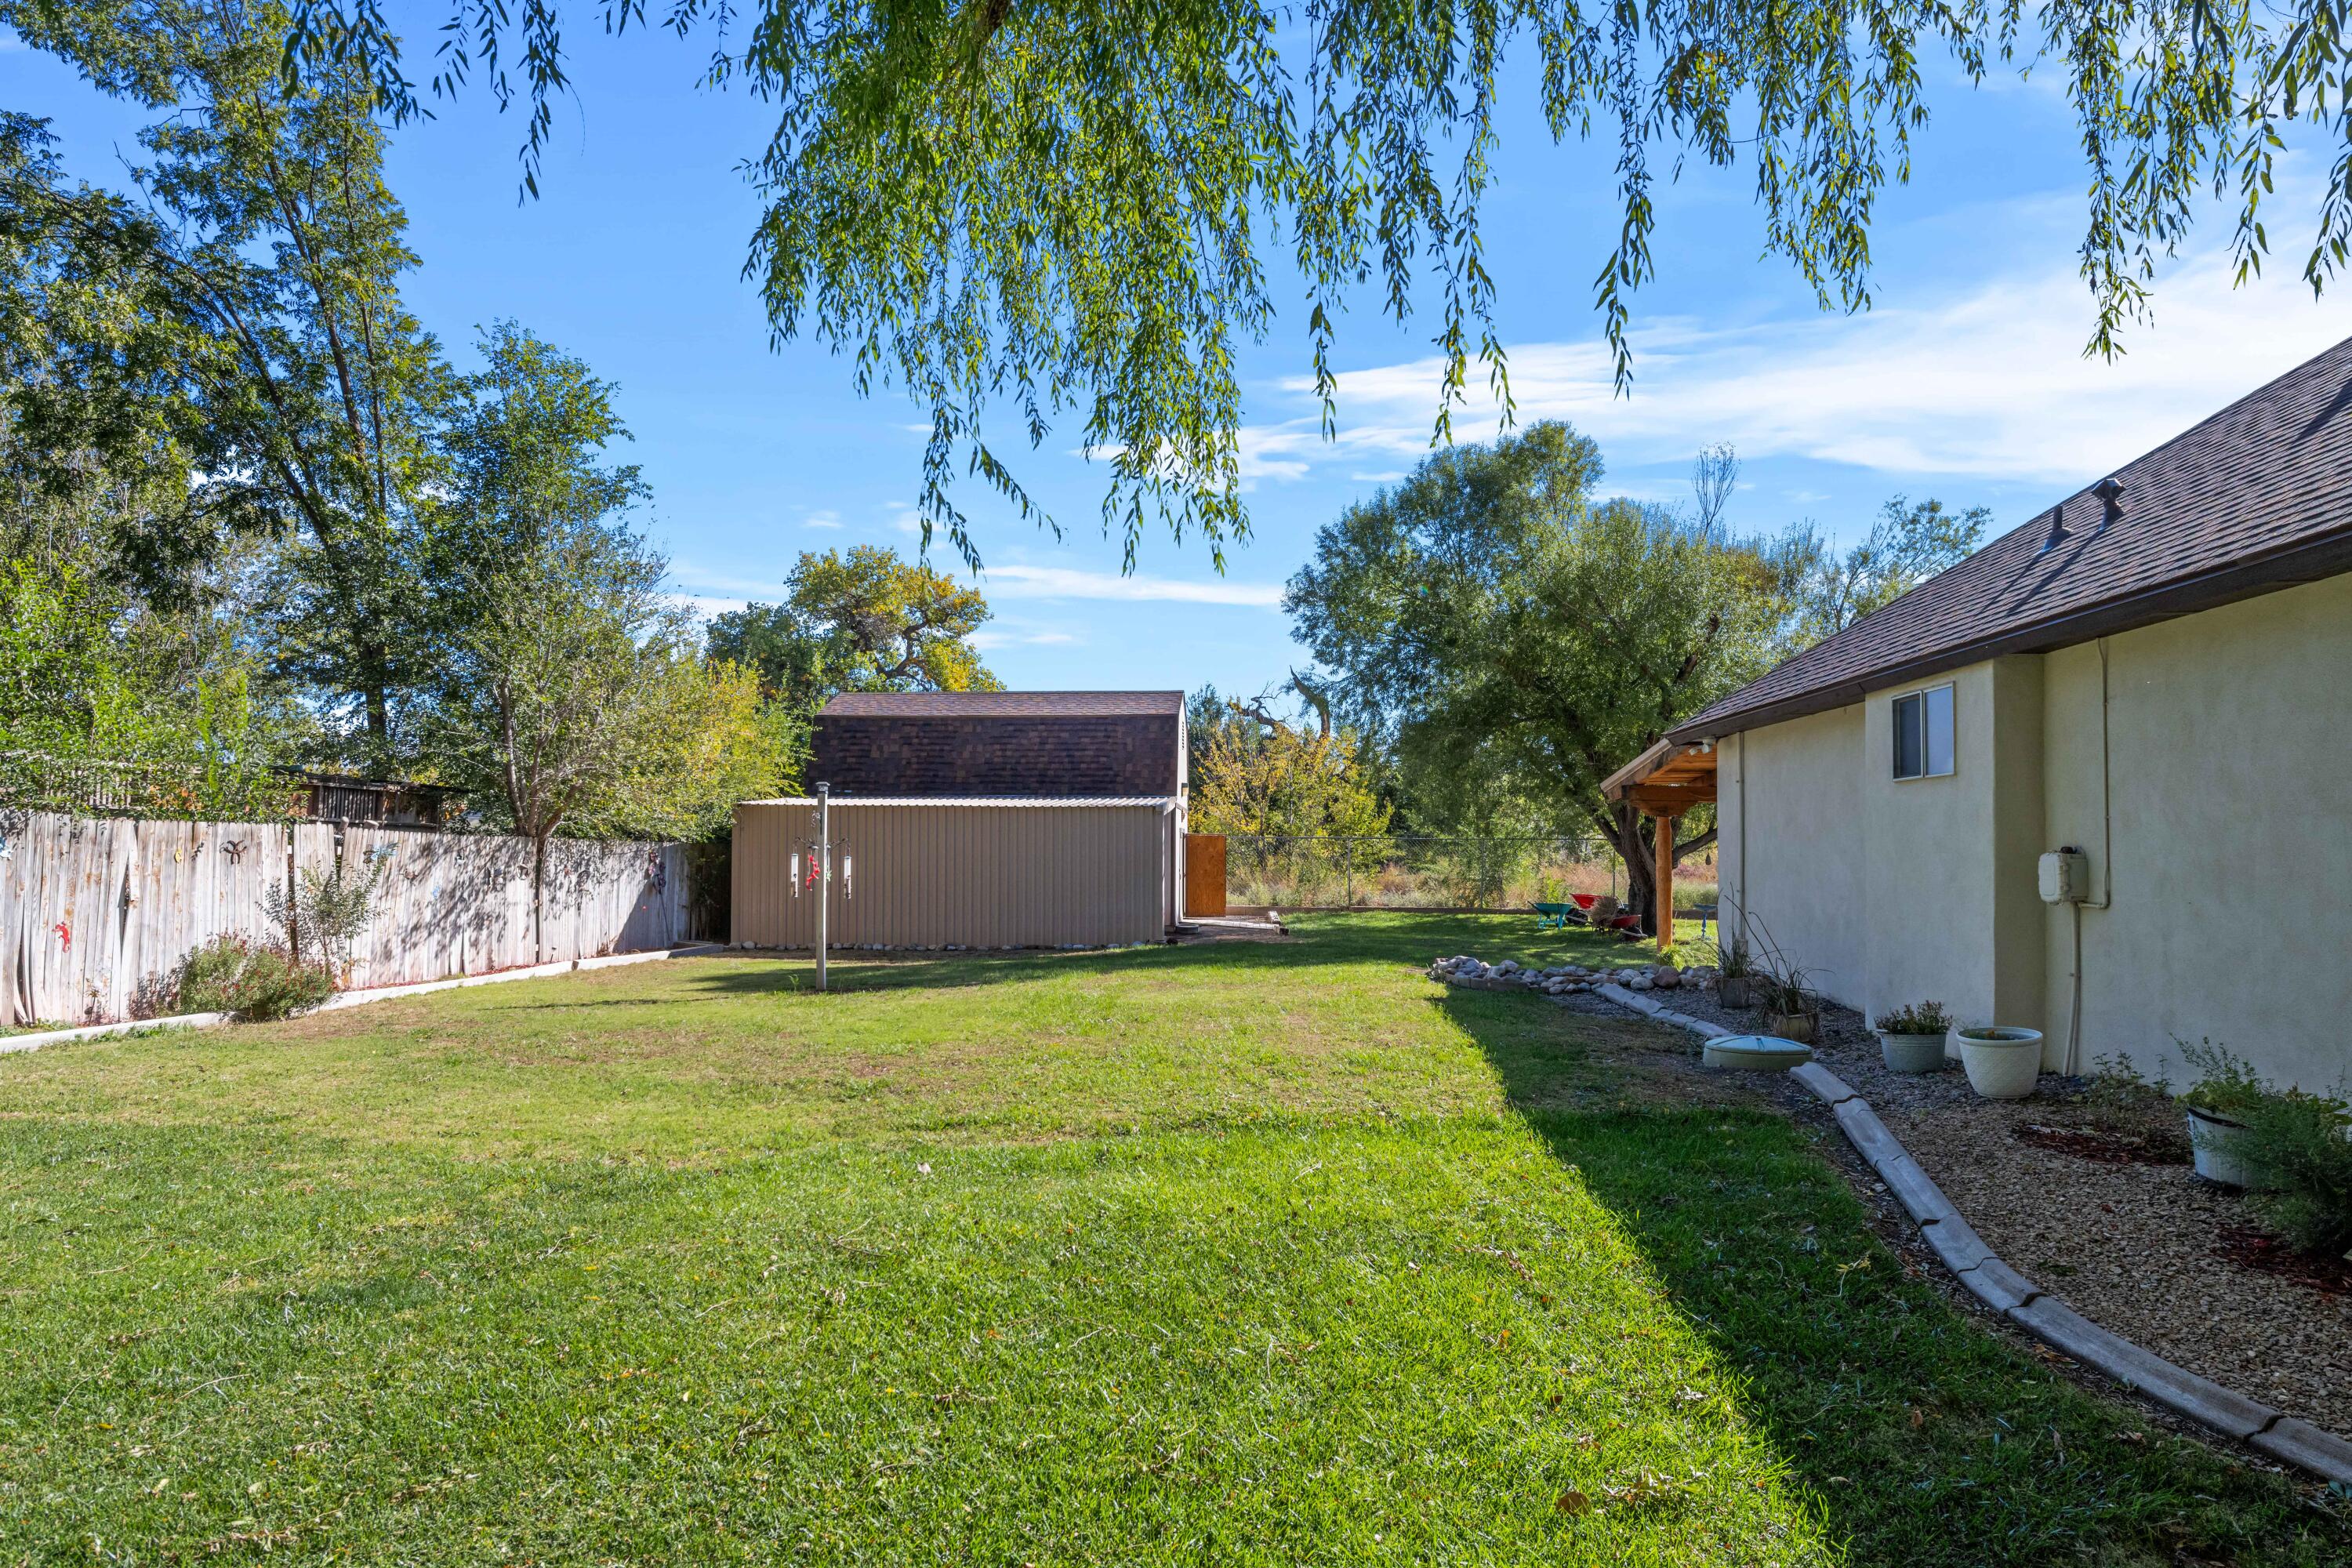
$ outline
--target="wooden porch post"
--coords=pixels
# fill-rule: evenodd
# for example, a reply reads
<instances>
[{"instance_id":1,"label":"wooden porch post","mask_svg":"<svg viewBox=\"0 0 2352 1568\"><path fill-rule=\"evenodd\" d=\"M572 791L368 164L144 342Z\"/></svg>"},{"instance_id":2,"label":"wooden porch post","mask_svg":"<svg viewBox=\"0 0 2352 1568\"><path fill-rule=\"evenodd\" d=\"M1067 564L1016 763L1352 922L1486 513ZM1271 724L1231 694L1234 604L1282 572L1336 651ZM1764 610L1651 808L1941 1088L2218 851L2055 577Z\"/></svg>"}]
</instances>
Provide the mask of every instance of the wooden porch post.
<instances>
[{"instance_id":1,"label":"wooden porch post","mask_svg":"<svg viewBox=\"0 0 2352 1568\"><path fill-rule=\"evenodd\" d=\"M1656 944L1662 958L1670 952L1674 944L1673 882L1675 864L1675 818L1660 814L1654 817L1656 832L1655 852L1656 918Z\"/></svg>"}]
</instances>

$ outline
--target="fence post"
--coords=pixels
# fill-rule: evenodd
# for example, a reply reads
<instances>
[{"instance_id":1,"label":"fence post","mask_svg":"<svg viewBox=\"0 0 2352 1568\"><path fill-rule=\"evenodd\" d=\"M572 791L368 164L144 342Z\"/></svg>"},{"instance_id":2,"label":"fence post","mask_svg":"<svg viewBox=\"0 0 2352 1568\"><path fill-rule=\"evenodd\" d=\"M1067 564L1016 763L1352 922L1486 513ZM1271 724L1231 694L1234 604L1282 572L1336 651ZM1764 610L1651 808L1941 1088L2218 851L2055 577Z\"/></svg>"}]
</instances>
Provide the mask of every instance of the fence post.
<instances>
[{"instance_id":1,"label":"fence post","mask_svg":"<svg viewBox=\"0 0 2352 1568\"><path fill-rule=\"evenodd\" d=\"M831 877L831 846L829 829L829 784L820 782L817 785L819 874L817 879L819 891L815 925L815 972L816 990L822 994L827 987L828 913Z\"/></svg>"}]
</instances>

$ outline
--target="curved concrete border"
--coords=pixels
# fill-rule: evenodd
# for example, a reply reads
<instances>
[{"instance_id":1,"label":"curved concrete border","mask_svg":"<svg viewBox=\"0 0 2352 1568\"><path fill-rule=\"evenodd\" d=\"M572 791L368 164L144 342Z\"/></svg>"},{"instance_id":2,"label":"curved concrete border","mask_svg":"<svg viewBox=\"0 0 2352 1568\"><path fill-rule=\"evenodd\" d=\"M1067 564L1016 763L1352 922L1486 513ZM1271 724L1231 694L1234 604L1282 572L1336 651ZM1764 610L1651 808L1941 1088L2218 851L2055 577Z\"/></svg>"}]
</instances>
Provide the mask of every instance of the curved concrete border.
<instances>
[{"instance_id":1,"label":"curved concrete border","mask_svg":"<svg viewBox=\"0 0 2352 1568\"><path fill-rule=\"evenodd\" d=\"M229 1014L204 1013L27 1033L0 1037L0 1054L37 1050L48 1046L149 1031L208 1027L228 1021Z\"/></svg>"},{"instance_id":2,"label":"curved concrete border","mask_svg":"<svg viewBox=\"0 0 2352 1568\"><path fill-rule=\"evenodd\" d=\"M2054 1295L2020 1275L1989 1247L1861 1096L1825 1067L1812 1061L1788 1073L1830 1107L1845 1136L1917 1225L1927 1247L1985 1306L2058 1350L2171 1410L2335 1482L2352 1485L2352 1443L2175 1365L2084 1318ZM1594 994L1646 1016L1711 1037L1731 1033L1616 985L1602 985Z\"/></svg>"},{"instance_id":3,"label":"curved concrete border","mask_svg":"<svg viewBox=\"0 0 2352 1568\"><path fill-rule=\"evenodd\" d=\"M574 972L663 960L698 952L721 951L722 944L702 942L667 949L555 963L428 982L336 993L310 1012L316 1013L444 990L550 976ZM227 1013L207 1013L86 1026L0 1037L0 1054L37 1050L46 1047L98 1038L167 1029L212 1027L235 1021Z\"/></svg>"}]
</instances>

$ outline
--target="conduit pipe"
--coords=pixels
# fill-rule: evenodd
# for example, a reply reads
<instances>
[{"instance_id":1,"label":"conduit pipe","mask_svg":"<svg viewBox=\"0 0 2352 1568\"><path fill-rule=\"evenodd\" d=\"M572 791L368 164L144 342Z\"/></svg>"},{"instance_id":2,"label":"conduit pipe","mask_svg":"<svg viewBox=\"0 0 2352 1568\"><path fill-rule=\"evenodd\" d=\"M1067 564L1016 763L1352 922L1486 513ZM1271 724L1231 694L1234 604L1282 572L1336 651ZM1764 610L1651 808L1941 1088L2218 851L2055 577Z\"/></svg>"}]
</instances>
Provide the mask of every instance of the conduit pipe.
<instances>
[{"instance_id":1,"label":"conduit pipe","mask_svg":"<svg viewBox=\"0 0 2352 1568\"><path fill-rule=\"evenodd\" d=\"M2096 639L2100 673L2100 722L2102 780L2102 851L2099 865L2100 899L2072 902L2072 959L2068 1032L2063 1070L2070 1077L2078 1072L2082 1011L2083 977L2082 910L2086 907L2105 910L2112 908L2112 815L2109 716L2109 670L2106 638Z\"/></svg>"}]
</instances>

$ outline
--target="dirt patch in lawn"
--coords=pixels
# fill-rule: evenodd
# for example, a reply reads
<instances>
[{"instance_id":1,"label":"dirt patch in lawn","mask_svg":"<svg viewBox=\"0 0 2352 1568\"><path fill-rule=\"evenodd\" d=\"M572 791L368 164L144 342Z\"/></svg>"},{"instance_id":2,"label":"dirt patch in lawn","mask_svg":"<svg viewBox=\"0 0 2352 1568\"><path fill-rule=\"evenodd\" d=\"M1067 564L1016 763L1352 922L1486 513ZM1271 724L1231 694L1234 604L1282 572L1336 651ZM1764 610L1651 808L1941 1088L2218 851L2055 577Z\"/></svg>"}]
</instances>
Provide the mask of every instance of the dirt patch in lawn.
<instances>
[{"instance_id":1,"label":"dirt patch in lawn","mask_svg":"<svg viewBox=\"0 0 2352 1568\"><path fill-rule=\"evenodd\" d=\"M2242 1196L2194 1176L2180 1113L2160 1100L2119 1100L2093 1093L2085 1081L2043 1074L2035 1098L2005 1103L1976 1098L1958 1065L1923 1076L1891 1073L1860 1014L1825 1005L1816 1057L1864 1097L1980 1234L2014 1268L2093 1320L2177 1363L2336 1433L2352 1433L2352 1268L2299 1257L2263 1236ZM1680 989L1657 995L1667 1006L1744 1033L1761 1027L1759 1014L1721 1007L1708 992ZM1790 1108L1813 1116L1819 1104L1794 1083L1780 1088Z\"/></svg>"}]
</instances>

